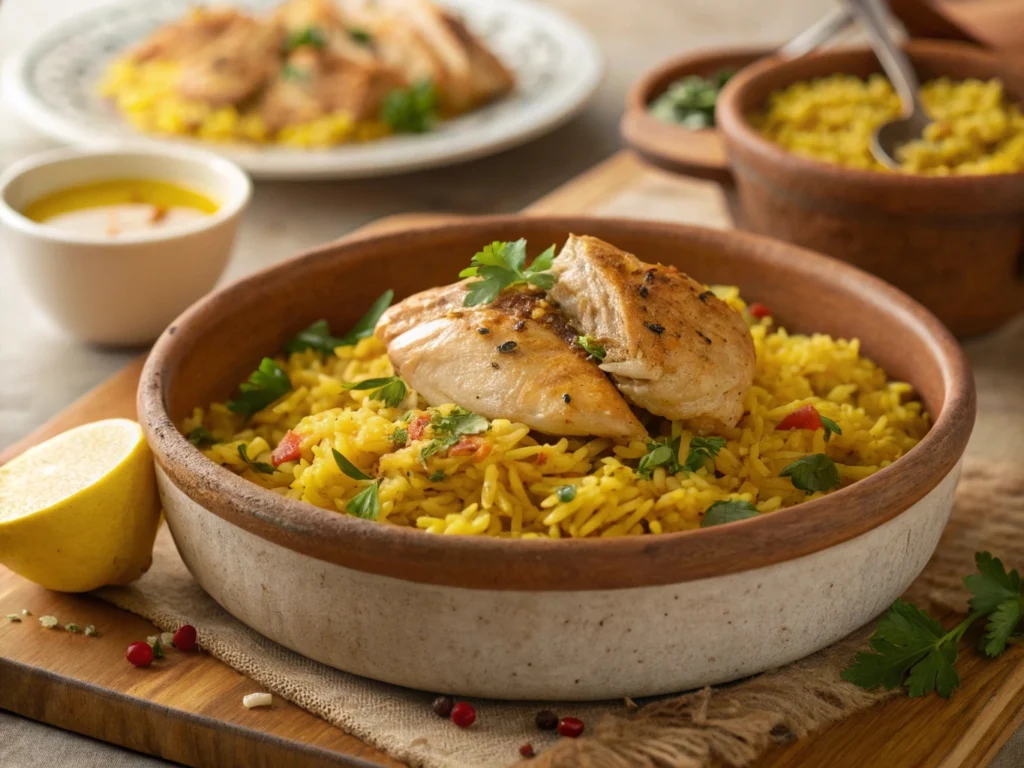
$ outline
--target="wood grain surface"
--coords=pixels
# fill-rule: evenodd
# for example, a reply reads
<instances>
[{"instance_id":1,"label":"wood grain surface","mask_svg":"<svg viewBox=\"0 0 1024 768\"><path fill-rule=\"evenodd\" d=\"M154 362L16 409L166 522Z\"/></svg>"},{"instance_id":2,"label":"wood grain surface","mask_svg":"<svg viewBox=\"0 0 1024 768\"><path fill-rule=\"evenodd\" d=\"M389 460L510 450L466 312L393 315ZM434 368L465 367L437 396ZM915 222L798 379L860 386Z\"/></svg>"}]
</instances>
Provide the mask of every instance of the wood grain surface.
<instances>
[{"instance_id":1,"label":"wood grain surface","mask_svg":"<svg viewBox=\"0 0 1024 768\"><path fill-rule=\"evenodd\" d=\"M300 709L278 699L269 711L243 709L240 697L258 688L250 680L204 654L174 654L160 667L139 671L127 666L122 657L127 643L155 632L148 622L93 599L49 593L0 568L0 615L29 608L35 615L22 624L0 624L0 708L188 765L315 766L332 764L397 766L394 761ZM1024 670L1020 653L1008 654L993 663L968 650L959 666L965 684L950 703L934 698L912 701L900 695L800 742L771 749L757 768L862 768L866 766L919 766L923 768L983 768L1024 716ZM717 185L672 177L645 167L631 155L622 153L538 202L535 212L562 213L593 211L661 218L687 218L695 206L712 226L728 226L729 211ZM137 361L0 456L0 463L39 440L75 425L100 418L134 414L134 391L142 363ZM94 623L104 635L97 639L42 629L34 618L47 613L84 625ZM404 225L406 221L388 220L385 225Z\"/></svg>"}]
</instances>

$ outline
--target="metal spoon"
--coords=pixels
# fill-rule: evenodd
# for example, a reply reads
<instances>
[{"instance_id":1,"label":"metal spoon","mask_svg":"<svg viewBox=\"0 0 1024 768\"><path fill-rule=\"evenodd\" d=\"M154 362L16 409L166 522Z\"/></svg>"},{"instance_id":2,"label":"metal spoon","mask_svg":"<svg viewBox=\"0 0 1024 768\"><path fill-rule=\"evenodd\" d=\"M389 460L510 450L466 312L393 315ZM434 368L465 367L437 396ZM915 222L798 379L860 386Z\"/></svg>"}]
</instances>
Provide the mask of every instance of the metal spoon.
<instances>
[{"instance_id":1,"label":"metal spoon","mask_svg":"<svg viewBox=\"0 0 1024 768\"><path fill-rule=\"evenodd\" d=\"M778 49L776 53L786 58L798 58L832 41L854 25L854 20L849 11L843 6L834 9L825 17Z\"/></svg>"},{"instance_id":2,"label":"metal spoon","mask_svg":"<svg viewBox=\"0 0 1024 768\"><path fill-rule=\"evenodd\" d=\"M896 156L899 148L908 142L922 137L925 129L931 121L919 99L919 83L915 72L908 58L889 33L886 23L886 15L880 0L843 0L846 6L868 35L869 41L885 72L892 83L902 102L902 117L884 124L875 131L870 142L870 149L876 160L889 168L896 169L900 166Z\"/></svg>"}]
</instances>

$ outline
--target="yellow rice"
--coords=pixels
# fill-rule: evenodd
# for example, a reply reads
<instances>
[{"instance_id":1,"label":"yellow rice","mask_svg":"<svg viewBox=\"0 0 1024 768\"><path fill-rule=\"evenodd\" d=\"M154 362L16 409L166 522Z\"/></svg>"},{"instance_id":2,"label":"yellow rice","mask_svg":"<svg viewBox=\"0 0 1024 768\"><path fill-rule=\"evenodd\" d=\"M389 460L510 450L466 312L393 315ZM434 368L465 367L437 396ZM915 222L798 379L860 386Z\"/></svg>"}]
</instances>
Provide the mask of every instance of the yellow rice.
<instances>
[{"instance_id":1,"label":"yellow rice","mask_svg":"<svg viewBox=\"0 0 1024 768\"><path fill-rule=\"evenodd\" d=\"M204 102L181 98L176 89L181 69L178 63L164 60L138 63L122 57L111 64L101 85L101 94L110 99L129 122L142 132L195 137L206 141L225 142L278 143L298 147L323 147L354 141L365 141L383 137L392 131L386 123L375 121L355 122L347 112L337 112L303 123L292 124L272 133L257 112L240 111L234 106L212 106Z\"/></svg>"},{"instance_id":2,"label":"yellow rice","mask_svg":"<svg viewBox=\"0 0 1024 768\"><path fill-rule=\"evenodd\" d=\"M923 84L920 98L934 122L927 128L924 139L908 143L899 154L902 171L928 175L953 175L1014 173L1024 170L1024 118L1017 104L1009 102L1000 79L953 81L944 77ZM753 125L768 138L796 154L852 168L885 170L873 157L869 148L870 137L878 126L901 115L900 101L888 80L876 74L865 81L850 75L837 74L807 82L799 82L771 95L766 111L751 117Z\"/></svg>"},{"instance_id":3,"label":"yellow rice","mask_svg":"<svg viewBox=\"0 0 1024 768\"><path fill-rule=\"evenodd\" d=\"M747 317L757 354L756 377L745 401L745 415L736 427L717 432L728 441L710 467L671 476L660 466L645 480L632 469L649 448L644 442L591 438L542 438L522 424L496 418L482 438L492 447L487 457L433 455L424 466L418 456L429 435L397 450L389 440L394 430L426 409L412 391L398 409L370 400L367 392L343 389L344 383L394 374L381 342L371 336L325 359L312 349L276 359L292 380L293 391L254 416L248 424L221 403L197 409L181 426L185 434L202 425L222 441L205 450L207 457L273 492L338 512L367 484L347 477L334 462L332 447L362 469L381 479L379 522L418 528L430 533L542 538L615 536L678 531L699 527L704 512L715 500L748 500L765 514L824 494L799 491L779 471L795 460L813 453L826 453L836 462L843 486L864 478L906 454L928 431L929 419L907 383L889 381L884 371L859 353L859 342L820 335L790 335L767 318L757 321L748 314L734 287L715 290ZM301 459L282 464L273 475L256 473L239 458L238 445L246 442L249 459L269 463L271 451L290 428L301 436ZM774 429L786 414L808 403L843 429L826 444L823 431ZM680 463L685 461L697 424L673 421L663 431L680 436ZM563 504L555 491L567 483L577 487L575 498ZM431 482L428 477L440 469L445 479Z\"/></svg>"}]
</instances>

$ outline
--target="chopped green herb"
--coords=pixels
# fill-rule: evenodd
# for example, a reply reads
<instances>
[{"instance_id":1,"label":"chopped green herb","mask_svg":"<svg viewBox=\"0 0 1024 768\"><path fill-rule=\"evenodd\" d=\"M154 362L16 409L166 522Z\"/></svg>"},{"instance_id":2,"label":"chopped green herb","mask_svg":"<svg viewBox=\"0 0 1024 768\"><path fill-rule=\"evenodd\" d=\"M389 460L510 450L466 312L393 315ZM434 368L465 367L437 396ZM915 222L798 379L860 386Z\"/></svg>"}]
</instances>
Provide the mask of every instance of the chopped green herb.
<instances>
[{"instance_id":1,"label":"chopped green herb","mask_svg":"<svg viewBox=\"0 0 1024 768\"><path fill-rule=\"evenodd\" d=\"M27 609L22 609L21 613L23 617L24 616L30 616L33 614Z\"/></svg>"},{"instance_id":2,"label":"chopped green herb","mask_svg":"<svg viewBox=\"0 0 1024 768\"><path fill-rule=\"evenodd\" d=\"M388 289L377 298L366 312L347 333L340 337L332 337L327 320L318 320L299 333L287 343L285 348L289 354L313 348L326 356L333 354L337 347L352 345L359 341L372 335L377 322L392 302L394 294L393 290Z\"/></svg>"},{"instance_id":3,"label":"chopped green herb","mask_svg":"<svg viewBox=\"0 0 1024 768\"><path fill-rule=\"evenodd\" d=\"M525 266L527 242L524 238L513 242L494 242L486 246L472 257L471 265L460 272L459 277L477 277L482 278L471 283L463 303L465 307L492 303L504 289L517 284L528 284L549 291L557 279L549 271L555 257L555 245L551 246L533 260L529 266Z\"/></svg>"},{"instance_id":4,"label":"chopped green herb","mask_svg":"<svg viewBox=\"0 0 1024 768\"><path fill-rule=\"evenodd\" d=\"M291 81L296 81L300 82L310 79L311 74L310 71L297 67L289 63L285 63L281 68L280 74L283 79Z\"/></svg>"},{"instance_id":5,"label":"chopped green herb","mask_svg":"<svg viewBox=\"0 0 1024 768\"><path fill-rule=\"evenodd\" d=\"M81 631L80 626L75 623L69 623L64 626L65 630L71 633L77 633Z\"/></svg>"},{"instance_id":6,"label":"chopped green herb","mask_svg":"<svg viewBox=\"0 0 1024 768\"><path fill-rule=\"evenodd\" d=\"M681 468L692 473L704 467L708 461L713 461L719 452L726 444L726 439L721 437L704 437L696 436L691 439L687 458Z\"/></svg>"},{"instance_id":7,"label":"chopped green herb","mask_svg":"<svg viewBox=\"0 0 1024 768\"><path fill-rule=\"evenodd\" d=\"M272 465L262 462L253 461L249 457L247 451L247 444L243 443L238 445L237 451L239 456L250 468L259 473L266 474L273 474L276 470Z\"/></svg>"},{"instance_id":8,"label":"chopped green herb","mask_svg":"<svg viewBox=\"0 0 1024 768\"><path fill-rule=\"evenodd\" d=\"M189 432L187 439L194 445L201 448L216 443L216 439L208 430L200 425Z\"/></svg>"},{"instance_id":9,"label":"chopped green herb","mask_svg":"<svg viewBox=\"0 0 1024 768\"><path fill-rule=\"evenodd\" d=\"M309 46L319 50L325 48L328 42L327 36L323 29L315 25L311 25L299 30L295 30L290 33L286 42L286 51L291 52L300 47Z\"/></svg>"},{"instance_id":10,"label":"chopped green herb","mask_svg":"<svg viewBox=\"0 0 1024 768\"><path fill-rule=\"evenodd\" d=\"M842 435L842 430L835 421L819 414L820 421L821 421L824 428L824 438L825 442L828 442L832 434Z\"/></svg>"},{"instance_id":11,"label":"chopped green herb","mask_svg":"<svg viewBox=\"0 0 1024 768\"><path fill-rule=\"evenodd\" d=\"M574 485L563 485L558 487L556 493L558 500L562 503L567 503L573 501L577 494L577 487Z\"/></svg>"},{"instance_id":12,"label":"chopped green herb","mask_svg":"<svg viewBox=\"0 0 1024 768\"><path fill-rule=\"evenodd\" d=\"M372 480L371 476L367 475L361 471L336 449L332 448L333 457L337 465L346 476L358 480Z\"/></svg>"},{"instance_id":13,"label":"chopped green herb","mask_svg":"<svg viewBox=\"0 0 1024 768\"><path fill-rule=\"evenodd\" d=\"M17 614L7 614L6 619L10 622L19 623L22 621L22 617Z\"/></svg>"},{"instance_id":14,"label":"chopped green herb","mask_svg":"<svg viewBox=\"0 0 1024 768\"><path fill-rule=\"evenodd\" d=\"M648 443L648 453L643 456L638 463L637 474L644 478L650 478L657 467L663 466L668 474L673 475L680 471L681 467L678 461L678 455L680 444L680 437L666 438L661 441L653 441Z\"/></svg>"},{"instance_id":15,"label":"chopped green herb","mask_svg":"<svg viewBox=\"0 0 1024 768\"><path fill-rule=\"evenodd\" d=\"M408 389L401 377L393 376L391 377L369 379L354 383L348 383L343 386L345 390L375 390L370 393L371 399L382 401L389 407L397 407L407 395Z\"/></svg>"},{"instance_id":16,"label":"chopped green herb","mask_svg":"<svg viewBox=\"0 0 1024 768\"><path fill-rule=\"evenodd\" d=\"M99 633L94 625L87 625L84 632L85 636L98 637Z\"/></svg>"},{"instance_id":17,"label":"chopped green herb","mask_svg":"<svg viewBox=\"0 0 1024 768\"><path fill-rule=\"evenodd\" d=\"M1005 651L1009 640L1020 628L1024 605L1020 576L1016 570L1006 571L1001 561L985 551L974 555L978 573L964 577L964 583L973 596L970 601L972 612L964 620L947 632L940 623L912 604L897 600L879 621L869 642L870 651L857 653L853 664L842 672L842 678L863 688L872 689L882 686L889 690L905 685L911 697L924 695L934 690L947 699L961 682L954 665L958 657L958 643L970 625L981 618L988 618L981 648L992 658Z\"/></svg>"},{"instance_id":18,"label":"chopped green herb","mask_svg":"<svg viewBox=\"0 0 1024 768\"><path fill-rule=\"evenodd\" d=\"M577 337L578 344L587 352L589 356L599 361L603 361L606 356L606 351L604 347L588 335L582 335Z\"/></svg>"},{"instance_id":19,"label":"chopped green herb","mask_svg":"<svg viewBox=\"0 0 1024 768\"><path fill-rule=\"evenodd\" d=\"M349 501L346 506L346 511L350 514L364 519L375 520L379 517L380 507L378 488L378 482L375 481Z\"/></svg>"},{"instance_id":20,"label":"chopped green herb","mask_svg":"<svg viewBox=\"0 0 1024 768\"><path fill-rule=\"evenodd\" d=\"M424 133L433 129L437 121L437 95L433 83L428 79L414 84L408 88L391 90L385 97L381 112L381 120L398 133Z\"/></svg>"},{"instance_id":21,"label":"chopped green herb","mask_svg":"<svg viewBox=\"0 0 1024 768\"><path fill-rule=\"evenodd\" d=\"M839 486L841 481L836 465L826 454L812 454L797 460L785 467L780 473L780 477L789 477L796 488L809 492L827 491Z\"/></svg>"},{"instance_id":22,"label":"chopped green herb","mask_svg":"<svg viewBox=\"0 0 1024 768\"><path fill-rule=\"evenodd\" d=\"M163 648L158 638L151 644L153 651L153 655L154 659L164 658Z\"/></svg>"},{"instance_id":23,"label":"chopped green herb","mask_svg":"<svg viewBox=\"0 0 1024 768\"><path fill-rule=\"evenodd\" d=\"M428 480L432 482L440 482L445 480L446 476L444 472L439 469L428 476Z\"/></svg>"},{"instance_id":24,"label":"chopped green herb","mask_svg":"<svg viewBox=\"0 0 1024 768\"><path fill-rule=\"evenodd\" d=\"M429 457L454 445L462 436L480 434L487 431L491 425L484 417L456 406L446 416L442 416L439 412L435 412L431 419L434 438L420 450L420 460L425 463Z\"/></svg>"},{"instance_id":25,"label":"chopped green herb","mask_svg":"<svg viewBox=\"0 0 1024 768\"><path fill-rule=\"evenodd\" d=\"M398 428L391 434L389 439L391 443L397 446L405 446L409 440L408 430L405 428Z\"/></svg>"},{"instance_id":26,"label":"chopped green herb","mask_svg":"<svg viewBox=\"0 0 1024 768\"><path fill-rule=\"evenodd\" d=\"M662 121L677 124L692 129L712 128L715 124L715 105L719 92L732 75L733 71L723 71L710 78L706 78L694 75L684 77L670 84L666 90L650 104L649 110L652 115Z\"/></svg>"},{"instance_id":27,"label":"chopped green herb","mask_svg":"<svg viewBox=\"0 0 1024 768\"><path fill-rule=\"evenodd\" d=\"M365 30L354 28L348 28L348 34L350 39L360 45L367 46L373 46L373 38L371 34Z\"/></svg>"},{"instance_id":28,"label":"chopped green herb","mask_svg":"<svg viewBox=\"0 0 1024 768\"><path fill-rule=\"evenodd\" d=\"M270 358L264 358L256 371L251 374L247 382L243 382L239 388L239 395L227 403L228 410L249 417L267 407L288 393L292 388L289 378L285 371Z\"/></svg>"},{"instance_id":29,"label":"chopped green herb","mask_svg":"<svg viewBox=\"0 0 1024 768\"><path fill-rule=\"evenodd\" d=\"M760 514L752 503L742 500L721 500L715 502L708 507L701 522L702 528L725 524L745 519L756 517Z\"/></svg>"}]
</instances>

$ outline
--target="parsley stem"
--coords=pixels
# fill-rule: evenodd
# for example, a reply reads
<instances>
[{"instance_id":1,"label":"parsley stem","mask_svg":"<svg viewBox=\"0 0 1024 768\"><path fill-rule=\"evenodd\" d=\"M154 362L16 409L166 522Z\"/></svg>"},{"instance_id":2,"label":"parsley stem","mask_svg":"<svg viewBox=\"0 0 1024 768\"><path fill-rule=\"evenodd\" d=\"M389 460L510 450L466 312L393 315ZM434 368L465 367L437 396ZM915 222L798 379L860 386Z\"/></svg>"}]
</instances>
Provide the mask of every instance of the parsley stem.
<instances>
[{"instance_id":1,"label":"parsley stem","mask_svg":"<svg viewBox=\"0 0 1024 768\"><path fill-rule=\"evenodd\" d=\"M938 641L937 646L945 645L948 640L953 639L954 643L958 643L966 631L973 622L985 615L983 612L975 611L970 614L961 622L948 632Z\"/></svg>"}]
</instances>

